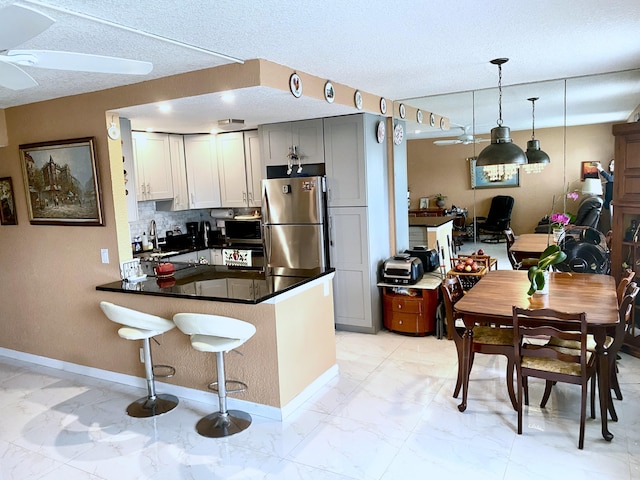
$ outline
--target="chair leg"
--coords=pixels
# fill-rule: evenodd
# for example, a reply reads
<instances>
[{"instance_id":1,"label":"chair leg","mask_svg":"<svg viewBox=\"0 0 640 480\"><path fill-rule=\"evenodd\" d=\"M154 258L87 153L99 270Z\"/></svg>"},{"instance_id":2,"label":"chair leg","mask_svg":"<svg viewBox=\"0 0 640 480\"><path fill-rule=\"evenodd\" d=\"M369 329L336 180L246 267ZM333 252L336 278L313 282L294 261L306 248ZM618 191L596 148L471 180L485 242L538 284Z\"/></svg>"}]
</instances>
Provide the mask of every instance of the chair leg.
<instances>
[{"instance_id":1,"label":"chair leg","mask_svg":"<svg viewBox=\"0 0 640 480\"><path fill-rule=\"evenodd\" d=\"M524 404L528 406L529 405L529 401L528 382L528 377L523 377L522 382L524 393Z\"/></svg>"},{"instance_id":2,"label":"chair leg","mask_svg":"<svg viewBox=\"0 0 640 480\"><path fill-rule=\"evenodd\" d=\"M226 379L224 363L224 352L216 352L217 374L217 385L219 405L219 411L206 416L199 421L196 425L196 429L199 434L206 437L217 438L229 436L241 432L250 426L252 419L248 413L237 410L228 410L226 398L227 396Z\"/></svg>"},{"instance_id":3,"label":"chair leg","mask_svg":"<svg viewBox=\"0 0 640 480\"><path fill-rule=\"evenodd\" d=\"M507 355L507 370L506 374L507 388L510 399L514 410L518 411L518 402L515 395L513 384L513 380L515 364L515 360L513 356Z\"/></svg>"},{"instance_id":4,"label":"chair leg","mask_svg":"<svg viewBox=\"0 0 640 480\"><path fill-rule=\"evenodd\" d=\"M623 397L618 380L617 371L618 373L617 363L615 358L610 357L610 361L612 362L610 380L611 388L613 389L616 396L617 400L623 400Z\"/></svg>"},{"instance_id":5,"label":"chair leg","mask_svg":"<svg viewBox=\"0 0 640 480\"><path fill-rule=\"evenodd\" d=\"M522 426L523 394L523 389L525 388L526 378L523 379L519 366L517 366L516 369L517 396L517 403L516 407L517 413L517 433L522 435Z\"/></svg>"},{"instance_id":6,"label":"chair leg","mask_svg":"<svg viewBox=\"0 0 640 480\"><path fill-rule=\"evenodd\" d=\"M143 353L144 357L145 373L148 395L139 399L132 403L127 408L127 412L129 416L137 418L146 418L161 415L168 412L177 406L179 401L176 396L169 394L156 394L155 387L155 380L153 370L153 364L149 338L142 339L143 345Z\"/></svg>"},{"instance_id":7,"label":"chair leg","mask_svg":"<svg viewBox=\"0 0 640 480\"><path fill-rule=\"evenodd\" d=\"M550 395L554 382L549 380L546 380L545 390L540 405L541 408L545 408L547 402L550 397Z\"/></svg>"},{"instance_id":8,"label":"chair leg","mask_svg":"<svg viewBox=\"0 0 640 480\"><path fill-rule=\"evenodd\" d=\"M583 449L584 443L585 426L586 414L587 387L587 383L586 382L581 385L581 402L580 425L580 429L578 447L579 449Z\"/></svg>"},{"instance_id":9,"label":"chair leg","mask_svg":"<svg viewBox=\"0 0 640 480\"><path fill-rule=\"evenodd\" d=\"M590 410L591 418L595 420L595 399L596 379L596 375L592 375L591 380L590 404Z\"/></svg>"}]
</instances>

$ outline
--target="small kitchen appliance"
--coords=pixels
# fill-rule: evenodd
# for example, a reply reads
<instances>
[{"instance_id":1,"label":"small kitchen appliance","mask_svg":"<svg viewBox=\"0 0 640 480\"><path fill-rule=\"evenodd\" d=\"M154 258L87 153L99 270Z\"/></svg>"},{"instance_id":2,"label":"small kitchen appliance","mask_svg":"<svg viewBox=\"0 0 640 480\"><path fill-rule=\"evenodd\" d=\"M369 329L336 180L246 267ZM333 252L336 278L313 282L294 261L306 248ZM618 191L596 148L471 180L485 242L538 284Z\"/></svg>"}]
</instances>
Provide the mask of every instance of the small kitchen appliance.
<instances>
[{"instance_id":1,"label":"small kitchen appliance","mask_svg":"<svg viewBox=\"0 0 640 480\"><path fill-rule=\"evenodd\" d=\"M200 224L199 234L200 238L200 243L203 247L208 248L211 246L211 225L209 221L201 221Z\"/></svg>"},{"instance_id":2,"label":"small kitchen appliance","mask_svg":"<svg viewBox=\"0 0 640 480\"><path fill-rule=\"evenodd\" d=\"M198 222L187 222L186 225L187 230L187 234L189 237L191 241L191 246L195 247L197 245L198 241Z\"/></svg>"},{"instance_id":3,"label":"small kitchen appliance","mask_svg":"<svg viewBox=\"0 0 640 480\"><path fill-rule=\"evenodd\" d=\"M415 246L403 252L411 256L419 258L422 262L424 272L431 272L435 270L439 267L439 256L437 250L433 249L429 249L425 246Z\"/></svg>"},{"instance_id":4,"label":"small kitchen appliance","mask_svg":"<svg viewBox=\"0 0 640 480\"><path fill-rule=\"evenodd\" d=\"M391 257L384 261L382 269L382 277L384 282L392 284L407 285L411 285L416 283L422 279L424 272L422 262L418 257L413 257L406 253Z\"/></svg>"}]
</instances>

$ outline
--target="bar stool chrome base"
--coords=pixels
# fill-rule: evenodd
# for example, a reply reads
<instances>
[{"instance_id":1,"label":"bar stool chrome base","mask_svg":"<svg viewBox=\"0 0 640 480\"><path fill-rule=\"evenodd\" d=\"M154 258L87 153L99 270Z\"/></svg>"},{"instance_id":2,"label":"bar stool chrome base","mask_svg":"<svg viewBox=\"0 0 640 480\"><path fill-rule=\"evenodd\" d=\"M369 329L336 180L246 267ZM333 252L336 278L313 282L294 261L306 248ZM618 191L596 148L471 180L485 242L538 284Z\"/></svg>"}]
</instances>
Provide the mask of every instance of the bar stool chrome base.
<instances>
[{"instance_id":1,"label":"bar stool chrome base","mask_svg":"<svg viewBox=\"0 0 640 480\"><path fill-rule=\"evenodd\" d=\"M218 412L203 417L196 425L196 430L200 435L211 438L218 438L230 436L240 432L248 428L252 421L251 416L245 412L237 410L228 410L225 414Z\"/></svg>"},{"instance_id":2,"label":"bar stool chrome base","mask_svg":"<svg viewBox=\"0 0 640 480\"><path fill-rule=\"evenodd\" d=\"M176 396L169 394L157 394L154 400L148 397L143 397L130 404L126 410L128 415L135 418L147 418L164 414L174 409L178 405L179 400Z\"/></svg>"}]
</instances>

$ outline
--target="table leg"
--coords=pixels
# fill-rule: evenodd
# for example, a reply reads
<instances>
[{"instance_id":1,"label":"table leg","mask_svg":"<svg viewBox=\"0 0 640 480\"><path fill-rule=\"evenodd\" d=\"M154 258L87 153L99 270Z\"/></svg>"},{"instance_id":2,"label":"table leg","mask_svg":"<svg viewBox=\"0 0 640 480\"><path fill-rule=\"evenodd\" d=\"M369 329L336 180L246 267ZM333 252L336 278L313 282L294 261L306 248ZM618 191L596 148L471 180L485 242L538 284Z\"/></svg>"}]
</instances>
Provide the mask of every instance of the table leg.
<instances>
[{"instance_id":1,"label":"table leg","mask_svg":"<svg viewBox=\"0 0 640 480\"><path fill-rule=\"evenodd\" d=\"M463 374L462 383L462 403L457 407L460 412L465 412L467 405L467 399L468 389L470 370L472 337L473 335L473 330L469 328L466 328L463 338L463 355L462 376Z\"/></svg>"},{"instance_id":2,"label":"table leg","mask_svg":"<svg viewBox=\"0 0 640 480\"><path fill-rule=\"evenodd\" d=\"M609 361L607 353L603 346L605 341L606 333L604 329L599 329L594 333L594 337L596 344L596 350L599 375L597 375L598 383L598 389L600 406L601 422L602 435L605 440L610 441L615 437L608 429L608 402L610 397L609 384Z\"/></svg>"}]
</instances>

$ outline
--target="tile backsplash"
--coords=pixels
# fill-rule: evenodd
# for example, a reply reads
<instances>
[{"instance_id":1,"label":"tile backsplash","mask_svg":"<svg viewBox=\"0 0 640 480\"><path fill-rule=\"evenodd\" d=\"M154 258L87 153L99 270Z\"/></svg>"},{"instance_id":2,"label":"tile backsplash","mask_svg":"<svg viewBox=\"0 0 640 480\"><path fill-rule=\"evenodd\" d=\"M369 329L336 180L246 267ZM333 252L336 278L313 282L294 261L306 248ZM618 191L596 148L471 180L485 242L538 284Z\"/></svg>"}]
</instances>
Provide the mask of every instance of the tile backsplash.
<instances>
[{"instance_id":1,"label":"tile backsplash","mask_svg":"<svg viewBox=\"0 0 640 480\"><path fill-rule=\"evenodd\" d=\"M186 223L191 222L210 221L213 228L216 228L215 220L210 215L212 209L198 209L172 212L156 210L156 201L147 201L143 202L138 202L138 220L129 223L132 242L135 237L144 233L148 233L151 220L155 220L158 237L165 237L167 231L179 227L182 233L186 233ZM236 215L247 214L257 209L248 207L247 209L233 209Z\"/></svg>"}]
</instances>

